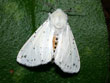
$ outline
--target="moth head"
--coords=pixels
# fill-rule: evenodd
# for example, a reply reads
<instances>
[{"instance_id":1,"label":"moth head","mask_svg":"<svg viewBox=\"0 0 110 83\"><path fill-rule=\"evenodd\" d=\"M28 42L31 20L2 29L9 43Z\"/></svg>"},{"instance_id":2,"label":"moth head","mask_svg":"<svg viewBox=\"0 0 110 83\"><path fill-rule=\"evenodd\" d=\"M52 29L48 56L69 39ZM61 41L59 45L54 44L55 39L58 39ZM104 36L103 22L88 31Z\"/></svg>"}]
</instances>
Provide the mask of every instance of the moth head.
<instances>
[{"instance_id":1,"label":"moth head","mask_svg":"<svg viewBox=\"0 0 110 83\"><path fill-rule=\"evenodd\" d=\"M67 22L68 19L66 14L60 9L58 9L51 14L49 14L49 17L51 24L55 26L55 28L64 28L66 26Z\"/></svg>"}]
</instances>

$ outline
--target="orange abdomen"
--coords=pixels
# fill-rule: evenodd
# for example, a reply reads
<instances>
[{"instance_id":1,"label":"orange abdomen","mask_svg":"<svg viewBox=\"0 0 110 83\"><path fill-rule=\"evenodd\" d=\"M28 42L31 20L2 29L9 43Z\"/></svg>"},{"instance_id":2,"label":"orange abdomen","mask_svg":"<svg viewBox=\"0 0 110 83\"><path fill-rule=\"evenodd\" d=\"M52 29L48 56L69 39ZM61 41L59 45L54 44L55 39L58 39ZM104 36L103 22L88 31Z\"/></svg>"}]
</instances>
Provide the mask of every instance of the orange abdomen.
<instances>
[{"instance_id":1,"label":"orange abdomen","mask_svg":"<svg viewBox=\"0 0 110 83\"><path fill-rule=\"evenodd\" d=\"M58 41L58 39L55 35L53 38L53 49L54 53L57 47Z\"/></svg>"}]
</instances>

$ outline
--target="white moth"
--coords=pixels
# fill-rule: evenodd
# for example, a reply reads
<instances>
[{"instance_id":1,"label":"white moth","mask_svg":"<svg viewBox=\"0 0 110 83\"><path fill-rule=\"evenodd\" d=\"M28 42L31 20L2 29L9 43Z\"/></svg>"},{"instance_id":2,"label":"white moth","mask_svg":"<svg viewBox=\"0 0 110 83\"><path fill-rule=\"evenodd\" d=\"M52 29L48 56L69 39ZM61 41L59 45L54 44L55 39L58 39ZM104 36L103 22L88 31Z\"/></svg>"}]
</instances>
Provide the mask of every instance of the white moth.
<instances>
[{"instance_id":1,"label":"white moth","mask_svg":"<svg viewBox=\"0 0 110 83\"><path fill-rule=\"evenodd\" d=\"M55 64L59 66L63 72L70 73L77 73L79 71L80 67L80 59L77 47L75 42L74 37L71 30L69 25L67 21L68 20L67 15L60 9L58 9L51 14L49 12L49 16L47 20L43 23L27 41L21 49L18 54L17 58L17 62L21 64L25 65L29 67L37 66L42 64L46 64L54 59Z\"/></svg>"}]
</instances>

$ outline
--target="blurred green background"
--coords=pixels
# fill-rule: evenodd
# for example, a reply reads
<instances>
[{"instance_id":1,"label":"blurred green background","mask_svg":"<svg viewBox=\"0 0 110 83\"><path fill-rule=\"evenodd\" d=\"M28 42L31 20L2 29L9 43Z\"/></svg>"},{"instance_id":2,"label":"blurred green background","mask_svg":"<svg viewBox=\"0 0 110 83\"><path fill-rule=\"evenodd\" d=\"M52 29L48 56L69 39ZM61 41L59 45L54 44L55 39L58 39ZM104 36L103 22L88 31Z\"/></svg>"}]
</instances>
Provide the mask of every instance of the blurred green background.
<instances>
[{"instance_id":1,"label":"blurred green background","mask_svg":"<svg viewBox=\"0 0 110 83\"><path fill-rule=\"evenodd\" d=\"M106 27L104 15L102 11L101 1L99 0L0 0L0 83L52 83L102 83L106 83L108 82L109 72L108 65L109 57L108 38L107 27ZM60 8L64 10L70 9L70 7L73 11L69 13L75 15L81 15L79 16L68 16L69 20L68 21L71 27L74 34L75 38L79 51L81 62L81 68L79 73L71 75L72 74L66 74L61 71L55 64L51 63L47 64L48 65L41 66L34 68L27 68L20 65L16 62L16 57L20 49L26 41L34 32L48 17L48 12L45 12L41 10L49 11L51 7L46 4L48 3L51 5L55 8Z\"/></svg>"}]
</instances>

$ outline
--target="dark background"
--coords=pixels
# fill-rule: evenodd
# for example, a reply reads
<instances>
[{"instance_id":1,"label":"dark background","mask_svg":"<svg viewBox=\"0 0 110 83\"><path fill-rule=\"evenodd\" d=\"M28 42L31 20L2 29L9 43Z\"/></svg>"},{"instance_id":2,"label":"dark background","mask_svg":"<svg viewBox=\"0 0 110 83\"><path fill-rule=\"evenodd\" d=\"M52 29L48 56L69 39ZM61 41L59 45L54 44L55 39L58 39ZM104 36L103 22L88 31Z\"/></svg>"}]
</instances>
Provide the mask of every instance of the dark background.
<instances>
[{"instance_id":1,"label":"dark background","mask_svg":"<svg viewBox=\"0 0 110 83\"><path fill-rule=\"evenodd\" d=\"M108 30L109 38L109 46L110 44L110 0L102 0L103 11L104 11L106 22Z\"/></svg>"},{"instance_id":2,"label":"dark background","mask_svg":"<svg viewBox=\"0 0 110 83\"><path fill-rule=\"evenodd\" d=\"M108 31L109 39L109 48L110 46L110 0L102 0L103 11L104 11L106 22ZM110 57L109 59L109 72L110 70ZM110 77L109 76L109 78L110 78Z\"/></svg>"}]
</instances>

